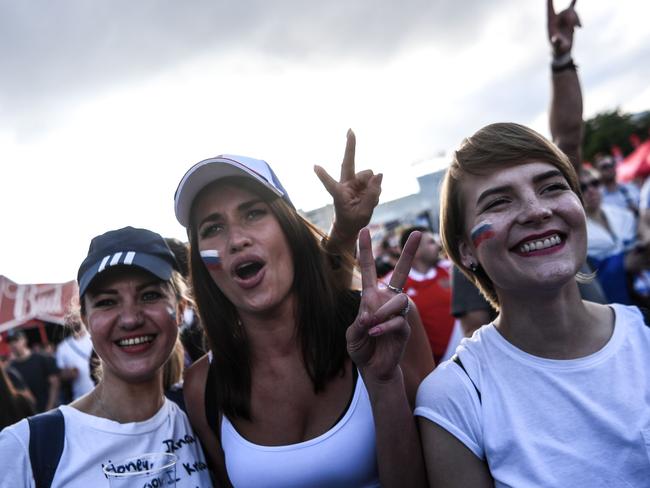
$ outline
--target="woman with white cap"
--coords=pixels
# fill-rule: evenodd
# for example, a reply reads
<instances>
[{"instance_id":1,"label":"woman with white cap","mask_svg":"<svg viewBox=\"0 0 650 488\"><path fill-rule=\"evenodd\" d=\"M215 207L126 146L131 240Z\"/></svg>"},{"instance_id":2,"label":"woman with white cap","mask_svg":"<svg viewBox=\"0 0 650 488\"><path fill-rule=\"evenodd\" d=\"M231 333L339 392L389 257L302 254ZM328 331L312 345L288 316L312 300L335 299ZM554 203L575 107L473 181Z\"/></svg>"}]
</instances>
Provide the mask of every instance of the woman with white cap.
<instances>
[{"instance_id":1,"label":"woman with white cap","mask_svg":"<svg viewBox=\"0 0 650 488\"><path fill-rule=\"evenodd\" d=\"M407 275L419 235L414 234L396 268L389 289L378 289L368 231L360 232L359 255L362 277L362 295L347 288L332 272L333 259L322 246L312 226L299 216L281 184L267 162L238 156L220 156L197 163L183 176L175 195L176 217L187 229L191 246L191 264L193 289L212 353L195 363L186 374L185 393L188 412L218 479L223 485L296 487L421 486L426 480L412 409L415 392L422 378L433 368L430 350L417 314L408 313L408 298L400 289ZM354 135L350 132L342 172L342 185L358 178L354 171Z\"/></svg>"},{"instance_id":2,"label":"woman with white cap","mask_svg":"<svg viewBox=\"0 0 650 488\"><path fill-rule=\"evenodd\" d=\"M176 487L212 487L203 453L184 412L163 396L163 367L171 354L178 335L179 317L179 300L186 291L172 253L161 236L148 230L127 227L109 232L94 238L78 273L80 316L90 333L94 349L101 360L102 373L100 382L92 391L71 404L15 424L0 432L0 487L88 487L107 486L105 471L124 472L130 467L120 464L121 460L154 452L171 453L177 456Z\"/></svg>"}]
</instances>

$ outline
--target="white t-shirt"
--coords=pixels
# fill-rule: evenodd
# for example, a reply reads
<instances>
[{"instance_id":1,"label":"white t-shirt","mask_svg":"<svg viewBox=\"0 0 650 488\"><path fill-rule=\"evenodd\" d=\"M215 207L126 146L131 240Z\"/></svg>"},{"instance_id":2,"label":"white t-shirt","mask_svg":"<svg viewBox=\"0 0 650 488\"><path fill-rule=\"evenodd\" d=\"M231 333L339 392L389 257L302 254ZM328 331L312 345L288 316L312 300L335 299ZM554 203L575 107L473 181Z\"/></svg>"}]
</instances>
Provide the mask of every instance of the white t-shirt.
<instances>
[{"instance_id":1,"label":"white t-shirt","mask_svg":"<svg viewBox=\"0 0 650 488\"><path fill-rule=\"evenodd\" d=\"M73 394L75 400L93 389L94 385L90 373L90 367L89 363L93 348L89 333L84 333L83 336L76 338L71 336L62 341L57 347L56 356L57 365L59 369L65 369L76 368L78 371L78 377L72 382Z\"/></svg>"},{"instance_id":2,"label":"white t-shirt","mask_svg":"<svg viewBox=\"0 0 650 488\"><path fill-rule=\"evenodd\" d=\"M609 192L605 186L601 187L602 203L609 205L614 205L630 211L629 204L631 204L638 208L640 200L640 189L635 183L627 184L622 184L618 183L614 191Z\"/></svg>"},{"instance_id":3,"label":"white t-shirt","mask_svg":"<svg viewBox=\"0 0 650 488\"><path fill-rule=\"evenodd\" d=\"M176 468L177 488L203 488L212 486L204 455L197 438L193 433L186 415L174 402L166 400L162 408L151 418L145 421L124 424L86 414L68 406L60 406L65 422L65 435L64 448L52 484L52 488L71 488L108 487L108 482L101 468L105 465L113 465L126 458L154 452L170 452L178 456ZM26 419L0 431L0 488L34 488L34 483L29 456L29 427Z\"/></svg>"},{"instance_id":4,"label":"white t-shirt","mask_svg":"<svg viewBox=\"0 0 650 488\"><path fill-rule=\"evenodd\" d=\"M600 350L586 357L570 360L551 360L527 354L506 341L492 324L482 327L469 339L463 340L457 350L467 374L453 361L444 362L426 378L418 390L415 414L438 424L457 438L480 459L486 460L497 487L608 487L650 487L650 331L637 308L611 304L616 316L614 332L608 343ZM480 401L471 379L481 393Z\"/></svg>"}]
</instances>

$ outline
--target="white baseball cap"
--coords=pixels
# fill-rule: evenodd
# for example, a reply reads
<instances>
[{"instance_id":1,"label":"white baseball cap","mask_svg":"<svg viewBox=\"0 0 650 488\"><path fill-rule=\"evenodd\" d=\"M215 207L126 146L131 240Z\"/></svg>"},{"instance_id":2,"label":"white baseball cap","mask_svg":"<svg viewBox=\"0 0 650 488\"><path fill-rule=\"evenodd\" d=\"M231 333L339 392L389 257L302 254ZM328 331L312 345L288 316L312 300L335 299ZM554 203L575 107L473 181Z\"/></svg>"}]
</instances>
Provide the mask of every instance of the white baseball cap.
<instances>
[{"instance_id":1,"label":"white baseball cap","mask_svg":"<svg viewBox=\"0 0 650 488\"><path fill-rule=\"evenodd\" d=\"M286 201L293 209L294 207L286 191L269 165L266 161L256 159L243 156L231 155L222 155L201 161L190 168L182 178L176 190L174 200L176 217L180 224L187 228L190 223L190 212L193 201L203 188L212 183L226 177L235 176L241 176L251 178Z\"/></svg>"}]
</instances>

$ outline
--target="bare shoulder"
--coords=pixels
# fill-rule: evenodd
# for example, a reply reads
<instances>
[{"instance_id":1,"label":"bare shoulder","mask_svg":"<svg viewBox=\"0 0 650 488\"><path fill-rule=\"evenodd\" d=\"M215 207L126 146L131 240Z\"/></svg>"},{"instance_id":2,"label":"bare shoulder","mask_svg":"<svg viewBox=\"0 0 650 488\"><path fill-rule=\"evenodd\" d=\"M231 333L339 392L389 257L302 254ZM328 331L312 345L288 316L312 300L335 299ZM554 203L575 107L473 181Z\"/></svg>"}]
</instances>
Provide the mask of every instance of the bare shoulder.
<instances>
[{"instance_id":1,"label":"bare shoulder","mask_svg":"<svg viewBox=\"0 0 650 488\"><path fill-rule=\"evenodd\" d=\"M470 486L478 488L486 488L493 487L494 483L486 463L480 459L476 455L454 436L442 427L422 417L418 417L418 422L429 482L430 486L442 486L452 488L456 487L460 488Z\"/></svg>"},{"instance_id":2,"label":"bare shoulder","mask_svg":"<svg viewBox=\"0 0 650 488\"><path fill-rule=\"evenodd\" d=\"M207 419L205 405L205 390L210 364L207 354L199 359L186 370L183 388L187 413L194 430L201 440L204 450L212 471L221 486L231 486L227 476L225 465L225 460L220 440L210 427Z\"/></svg>"},{"instance_id":3,"label":"bare shoulder","mask_svg":"<svg viewBox=\"0 0 650 488\"><path fill-rule=\"evenodd\" d=\"M210 364L208 355L206 354L193 363L185 372L184 381L184 391L190 394L196 398L200 394L202 398L204 394L205 383L207 379Z\"/></svg>"}]
</instances>

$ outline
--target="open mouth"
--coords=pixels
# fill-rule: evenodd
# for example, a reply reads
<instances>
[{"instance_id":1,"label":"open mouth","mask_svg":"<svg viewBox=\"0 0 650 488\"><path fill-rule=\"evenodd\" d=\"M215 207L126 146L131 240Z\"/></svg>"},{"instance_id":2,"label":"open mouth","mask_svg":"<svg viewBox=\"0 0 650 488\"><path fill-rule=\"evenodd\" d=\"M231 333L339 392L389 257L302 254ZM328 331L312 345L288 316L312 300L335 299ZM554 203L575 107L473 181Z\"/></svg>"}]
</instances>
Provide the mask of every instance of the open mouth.
<instances>
[{"instance_id":1,"label":"open mouth","mask_svg":"<svg viewBox=\"0 0 650 488\"><path fill-rule=\"evenodd\" d=\"M144 344L149 344L154 340L155 336L153 335L144 335L140 336L121 339L115 342L120 347L129 347L136 346Z\"/></svg>"},{"instance_id":2,"label":"open mouth","mask_svg":"<svg viewBox=\"0 0 650 488\"><path fill-rule=\"evenodd\" d=\"M261 262L253 261L249 261L251 262L246 262L239 265L235 268L235 273L238 278L245 280L250 278L254 276L263 268L264 264Z\"/></svg>"},{"instance_id":3,"label":"open mouth","mask_svg":"<svg viewBox=\"0 0 650 488\"><path fill-rule=\"evenodd\" d=\"M522 244L518 245L517 249L519 253L525 254L547 249L558 246L563 243L563 237L560 236L560 234L553 234L542 238L529 241L525 242Z\"/></svg>"}]
</instances>

